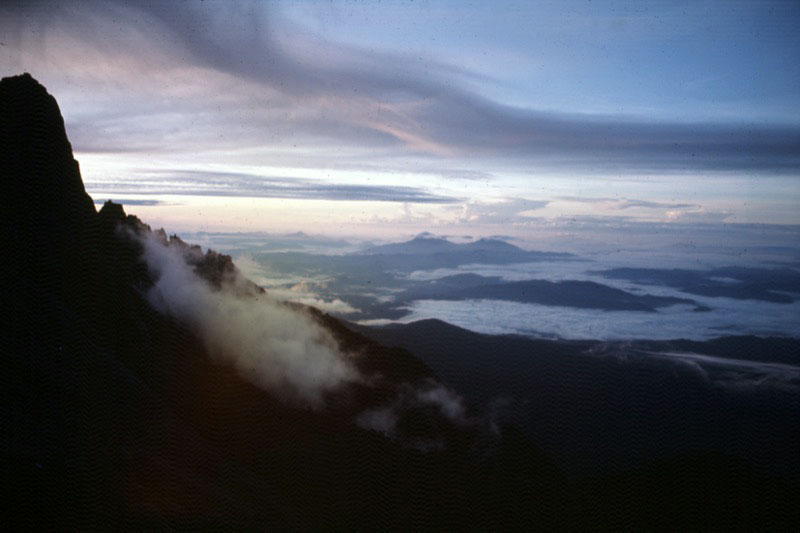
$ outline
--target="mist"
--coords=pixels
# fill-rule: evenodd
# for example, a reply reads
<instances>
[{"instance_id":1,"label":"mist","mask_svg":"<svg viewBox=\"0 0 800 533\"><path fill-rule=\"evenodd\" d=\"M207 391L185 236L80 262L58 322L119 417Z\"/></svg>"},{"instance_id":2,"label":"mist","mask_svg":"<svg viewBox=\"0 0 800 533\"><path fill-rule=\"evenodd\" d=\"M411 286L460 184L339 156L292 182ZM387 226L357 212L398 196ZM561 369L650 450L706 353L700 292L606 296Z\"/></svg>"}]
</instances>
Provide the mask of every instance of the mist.
<instances>
[{"instance_id":1,"label":"mist","mask_svg":"<svg viewBox=\"0 0 800 533\"><path fill-rule=\"evenodd\" d=\"M245 294L240 290L243 279L226 280L220 289L215 289L193 272L178 248L166 246L153 235L141 238L144 249L143 257L155 281L146 298L159 311L180 321L198 334L212 356L229 361L251 382L277 395L280 399L319 408L323 405L325 394L346 384L359 381L360 377L346 355L339 351L331 334L306 316L267 294Z\"/></svg>"},{"instance_id":2,"label":"mist","mask_svg":"<svg viewBox=\"0 0 800 533\"><path fill-rule=\"evenodd\" d=\"M468 428L478 431L483 437L496 438L499 434L495 419L496 413L489 410L479 413L470 413L465 399L452 389L431 378L413 384L407 383L400 386L387 404L363 411L355 419L356 424L363 428L377 432L390 439L424 452L443 449L446 445L443 433L438 435L420 434L413 429L414 421L433 418L445 420L454 427Z\"/></svg>"}]
</instances>

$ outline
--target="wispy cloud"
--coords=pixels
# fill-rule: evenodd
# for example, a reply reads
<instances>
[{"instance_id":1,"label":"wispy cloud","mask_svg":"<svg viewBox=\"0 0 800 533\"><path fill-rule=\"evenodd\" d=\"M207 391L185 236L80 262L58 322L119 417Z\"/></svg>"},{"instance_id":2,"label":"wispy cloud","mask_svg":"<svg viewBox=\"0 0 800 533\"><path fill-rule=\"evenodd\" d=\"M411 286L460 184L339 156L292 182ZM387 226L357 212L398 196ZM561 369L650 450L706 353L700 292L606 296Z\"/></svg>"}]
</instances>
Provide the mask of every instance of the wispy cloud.
<instances>
[{"instance_id":1,"label":"wispy cloud","mask_svg":"<svg viewBox=\"0 0 800 533\"><path fill-rule=\"evenodd\" d=\"M694 204L682 203L670 203L650 201L637 199L601 197L560 196L555 199L585 204L602 204L607 207L612 209L623 210L634 208L653 209L668 209L672 210L683 209L697 208L698 206Z\"/></svg>"},{"instance_id":2,"label":"wispy cloud","mask_svg":"<svg viewBox=\"0 0 800 533\"><path fill-rule=\"evenodd\" d=\"M160 200L140 199L115 199L111 198L107 199L100 199L94 198L94 205L102 205L108 200L114 201L115 203L119 203L123 205L136 206L146 206L167 205L171 205L167 203Z\"/></svg>"},{"instance_id":3,"label":"wispy cloud","mask_svg":"<svg viewBox=\"0 0 800 533\"><path fill-rule=\"evenodd\" d=\"M667 219L672 222L693 223L707 223L722 222L731 216L731 213L723 211L707 211L703 209L690 211L672 210L667 213Z\"/></svg>"},{"instance_id":4,"label":"wispy cloud","mask_svg":"<svg viewBox=\"0 0 800 533\"><path fill-rule=\"evenodd\" d=\"M698 207L692 204L678 203L667 203L639 200L625 200L620 204L619 209L639 208L656 209L684 209Z\"/></svg>"},{"instance_id":5,"label":"wispy cloud","mask_svg":"<svg viewBox=\"0 0 800 533\"><path fill-rule=\"evenodd\" d=\"M390 218L386 215L378 215L374 217L374 222L391 223L396 226L407 225L415 226L419 228L435 228L440 235L453 231L457 228L486 225L501 226L529 220L536 210L542 209L548 205L550 201L523 199L500 198L492 200L461 200L438 206L413 205L421 202L409 202L404 204L402 212L394 215ZM459 237L464 238L462 233Z\"/></svg>"},{"instance_id":6,"label":"wispy cloud","mask_svg":"<svg viewBox=\"0 0 800 533\"><path fill-rule=\"evenodd\" d=\"M243 173L175 170L152 171L141 171L147 177L98 182L86 182L87 189L117 194L213 196L228 197L256 197L271 198L341 200L449 204L462 201L458 198L432 194L416 187L348 184L334 184L322 181L302 178L267 176ZM140 203L130 205L153 205Z\"/></svg>"},{"instance_id":7,"label":"wispy cloud","mask_svg":"<svg viewBox=\"0 0 800 533\"><path fill-rule=\"evenodd\" d=\"M456 158L501 157L547 167L644 172L682 170L797 172L800 167L800 127L761 124L655 122L630 117L558 113L510 106L484 97L470 88L471 73L444 63L331 42L295 28L261 3L200 3L136 2L126 5L86 2L37 4L26 10L17 6L4 8L1 26L9 41L11 66L74 69L74 78L95 80L111 98L124 97L112 116L105 111L79 113L69 121L77 150L220 150L249 148L291 150L327 146L331 151L302 154L307 162L342 159L357 166L368 152L370 158L381 158L388 169L400 157Z\"/></svg>"}]
</instances>

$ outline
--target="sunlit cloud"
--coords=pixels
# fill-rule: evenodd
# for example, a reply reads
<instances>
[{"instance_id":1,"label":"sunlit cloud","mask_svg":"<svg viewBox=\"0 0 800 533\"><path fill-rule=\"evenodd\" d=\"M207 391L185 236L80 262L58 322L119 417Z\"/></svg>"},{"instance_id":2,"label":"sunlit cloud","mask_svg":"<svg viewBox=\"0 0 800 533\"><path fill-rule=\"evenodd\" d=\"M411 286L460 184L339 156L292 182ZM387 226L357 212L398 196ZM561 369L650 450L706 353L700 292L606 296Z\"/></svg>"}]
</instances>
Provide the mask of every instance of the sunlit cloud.
<instances>
[{"instance_id":1,"label":"sunlit cloud","mask_svg":"<svg viewBox=\"0 0 800 533\"><path fill-rule=\"evenodd\" d=\"M690 211L672 210L667 212L667 220L674 222L674 221L678 221L686 223L705 223L722 222L729 218L731 214L727 212L709 211L699 209Z\"/></svg>"}]
</instances>

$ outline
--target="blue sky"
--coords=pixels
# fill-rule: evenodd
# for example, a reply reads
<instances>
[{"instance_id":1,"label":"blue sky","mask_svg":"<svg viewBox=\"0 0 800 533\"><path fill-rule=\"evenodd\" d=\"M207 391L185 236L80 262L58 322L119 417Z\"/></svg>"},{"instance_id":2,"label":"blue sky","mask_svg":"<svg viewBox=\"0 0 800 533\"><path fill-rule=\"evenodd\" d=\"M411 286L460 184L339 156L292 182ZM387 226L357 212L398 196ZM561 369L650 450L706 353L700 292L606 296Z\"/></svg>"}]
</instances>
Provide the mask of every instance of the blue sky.
<instances>
[{"instance_id":1,"label":"blue sky","mask_svg":"<svg viewBox=\"0 0 800 533\"><path fill-rule=\"evenodd\" d=\"M239 230L294 231L393 238L423 230L448 233L531 235L536 228L578 218L636 221L646 224L800 224L800 5L795 2L301 2L206 2L14 3L0 7L0 61L3 76L29 70L58 98L88 191L96 197L132 200L129 210L158 225L177 230Z\"/></svg>"},{"instance_id":2,"label":"blue sky","mask_svg":"<svg viewBox=\"0 0 800 533\"><path fill-rule=\"evenodd\" d=\"M451 62L486 77L478 89L488 97L517 106L568 112L631 114L670 120L746 120L796 123L800 115L800 40L793 35L800 29L800 8L793 2L567 2L502 2L493 6L484 3L425 2L375 3L364 6L295 2L284 7L286 14L314 33L365 48L386 47L412 55L446 58Z\"/></svg>"}]
</instances>

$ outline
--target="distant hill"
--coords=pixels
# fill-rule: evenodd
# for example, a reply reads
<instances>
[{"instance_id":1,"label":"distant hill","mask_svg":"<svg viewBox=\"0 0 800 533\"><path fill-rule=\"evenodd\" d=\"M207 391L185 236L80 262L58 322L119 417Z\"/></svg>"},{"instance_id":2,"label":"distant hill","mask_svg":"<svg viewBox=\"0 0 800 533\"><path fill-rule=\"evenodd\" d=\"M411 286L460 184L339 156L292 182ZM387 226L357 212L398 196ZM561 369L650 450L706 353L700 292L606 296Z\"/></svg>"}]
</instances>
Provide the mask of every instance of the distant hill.
<instances>
[{"instance_id":1,"label":"distant hill","mask_svg":"<svg viewBox=\"0 0 800 533\"><path fill-rule=\"evenodd\" d=\"M492 299L524 303L535 303L543 305L593 309L609 311L634 311L655 312L658 308L678 304L697 305L693 300L682 298L635 294L594 282L569 280L553 282L545 280L531 280L504 282L498 278L484 277L472 274L461 274L433 280L426 285L418 286L398 294L395 300L398 306L417 300L425 299L446 300ZM699 305L696 309L703 310Z\"/></svg>"},{"instance_id":2,"label":"distant hill","mask_svg":"<svg viewBox=\"0 0 800 533\"><path fill-rule=\"evenodd\" d=\"M477 251L490 251L498 253L502 252L505 253L516 253L524 250L509 243L501 240L493 239L480 239L476 241L463 244L466 249ZM569 254L560 254L564 256L569 256Z\"/></svg>"},{"instance_id":3,"label":"distant hill","mask_svg":"<svg viewBox=\"0 0 800 533\"><path fill-rule=\"evenodd\" d=\"M406 272L439 268L452 268L467 264L507 264L554 260L580 260L572 254L551 252L527 251L506 242L494 239L481 239L477 241L465 243L454 243L446 239L423 234L409 241L368 247L349 256L361 262L372 263L379 263L397 271Z\"/></svg>"},{"instance_id":4,"label":"distant hill","mask_svg":"<svg viewBox=\"0 0 800 533\"><path fill-rule=\"evenodd\" d=\"M516 257L522 260L530 258L540 259L545 258L562 259L572 257L571 253L529 252L504 241L493 239L481 239L476 241L464 243L454 243L444 238L424 234L405 242L365 247L362 253L374 255L410 255L433 254L472 254L478 257L491 257L495 254L499 257Z\"/></svg>"},{"instance_id":5,"label":"distant hill","mask_svg":"<svg viewBox=\"0 0 800 533\"><path fill-rule=\"evenodd\" d=\"M458 244L451 242L444 238L440 238L426 235L420 235L411 240L399 243L394 243L382 245L372 245L364 249L363 253L372 254L417 254L438 253L457 250L460 248Z\"/></svg>"},{"instance_id":6,"label":"distant hill","mask_svg":"<svg viewBox=\"0 0 800 533\"><path fill-rule=\"evenodd\" d=\"M661 285L676 288L686 293L712 297L723 297L744 300L757 300L788 304L800 299L800 271L790 268L769 268L724 267L707 270L637 268L618 268L594 272L598 275L610 279L620 279L642 283Z\"/></svg>"}]
</instances>

